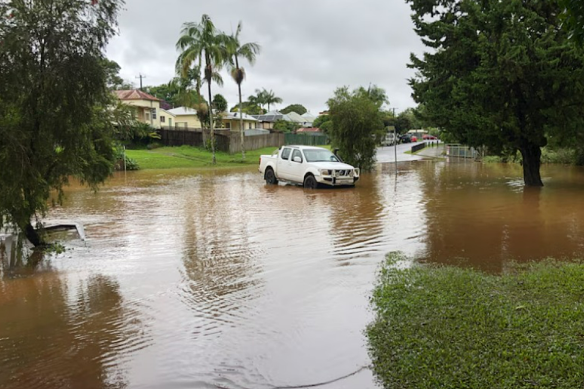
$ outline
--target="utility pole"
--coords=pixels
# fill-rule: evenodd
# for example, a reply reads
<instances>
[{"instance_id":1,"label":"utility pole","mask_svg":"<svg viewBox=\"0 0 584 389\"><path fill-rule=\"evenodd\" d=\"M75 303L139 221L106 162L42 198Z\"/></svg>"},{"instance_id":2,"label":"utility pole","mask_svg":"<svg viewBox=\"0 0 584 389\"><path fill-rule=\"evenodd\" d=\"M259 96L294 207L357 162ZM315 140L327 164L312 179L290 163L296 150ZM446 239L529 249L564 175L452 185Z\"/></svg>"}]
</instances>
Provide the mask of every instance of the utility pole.
<instances>
[{"instance_id":1,"label":"utility pole","mask_svg":"<svg viewBox=\"0 0 584 389\"><path fill-rule=\"evenodd\" d=\"M142 90L143 86L143 82L142 82L144 78L145 78L147 77L141 74L138 74L140 75L135 77L135 78L139 78L140 80L140 90Z\"/></svg>"},{"instance_id":2,"label":"utility pole","mask_svg":"<svg viewBox=\"0 0 584 389\"><path fill-rule=\"evenodd\" d=\"M397 137L395 121L396 118L395 113L395 109L397 108L391 108L393 109L394 125L394 157L396 165L396 173L397 171Z\"/></svg>"}]
</instances>

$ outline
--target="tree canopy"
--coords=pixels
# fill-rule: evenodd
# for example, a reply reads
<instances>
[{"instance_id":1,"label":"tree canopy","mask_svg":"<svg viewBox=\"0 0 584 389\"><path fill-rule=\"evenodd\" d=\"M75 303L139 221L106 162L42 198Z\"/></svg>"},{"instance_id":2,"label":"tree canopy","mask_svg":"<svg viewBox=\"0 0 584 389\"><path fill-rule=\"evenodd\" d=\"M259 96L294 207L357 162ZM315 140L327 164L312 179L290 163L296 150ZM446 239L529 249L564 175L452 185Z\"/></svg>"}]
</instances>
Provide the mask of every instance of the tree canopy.
<instances>
[{"instance_id":1,"label":"tree canopy","mask_svg":"<svg viewBox=\"0 0 584 389\"><path fill-rule=\"evenodd\" d=\"M0 167L0 226L7 223L22 230L34 245L43 244L42 238L35 231L32 221L43 215L52 191L61 199L63 187L72 176L94 187L105 180L111 173L114 160L112 141L115 131L110 105L113 100L107 85L114 65L105 59L103 52L116 27L116 16L123 2L116 0L105 0L97 2L64 0L42 1L14 1L0 2L0 15L12 15L0 19L0 29L3 41L0 47Z\"/></svg>"},{"instance_id":2,"label":"tree canopy","mask_svg":"<svg viewBox=\"0 0 584 389\"><path fill-rule=\"evenodd\" d=\"M212 105L214 109L220 112L226 112L228 107L228 103L224 96L220 94L216 94L213 98Z\"/></svg>"},{"instance_id":3,"label":"tree canopy","mask_svg":"<svg viewBox=\"0 0 584 389\"><path fill-rule=\"evenodd\" d=\"M369 170L373 167L376 150L376 144L384 132L382 117L378 103L369 97L370 95L362 93L362 88L350 92L347 86L336 90L334 95L327 103L329 107L329 115L333 124L329 130L332 145L339 148L340 154L347 162L364 170Z\"/></svg>"},{"instance_id":4,"label":"tree canopy","mask_svg":"<svg viewBox=\"0 0 584 389\"><path fill-rule=\"evenodd\" d=\"M279 111L282 112L280 113L287 114L291 112L295 112L300 115L306 114L307 110L303 105L299 104L292 104Z\"/></svg>"},{"instance_id":5,"label":"tree canopy","mask_svg":"<svg viewBox=\"0 0 584 389\"><path fill-rule=\"evenodd\" d=\"M571 38L575 39L581 46L584 42L584 3L580 0L560 0L560 4L564 7L564 11L563 15L564 21L564 27L569 34Z\"/></svg>"},{"instance_id":6,"label":"tree canopy","mask_svg":"<svg viewBox=\"0 0 584 389\"><path fill-rule=\"evenodd\" d=\"M490 151L501 153L507 150L518 150L522 153L525 185L541 186L540 166L541 148L547 144L547 137L554 133L577 131L582 125L581 108L584 102L582 91L584 87L584 58L577 48L568 42L568 33L561 29L561 8L556 0L547 1L531 0L407 0L411 7L416 31L430 51L420 58L412 54L410 67L417 69L417 76L410 81L415 101L424 104L426 118L460 141L473 146L487 145Z\"/></svg>"}]
</instances>

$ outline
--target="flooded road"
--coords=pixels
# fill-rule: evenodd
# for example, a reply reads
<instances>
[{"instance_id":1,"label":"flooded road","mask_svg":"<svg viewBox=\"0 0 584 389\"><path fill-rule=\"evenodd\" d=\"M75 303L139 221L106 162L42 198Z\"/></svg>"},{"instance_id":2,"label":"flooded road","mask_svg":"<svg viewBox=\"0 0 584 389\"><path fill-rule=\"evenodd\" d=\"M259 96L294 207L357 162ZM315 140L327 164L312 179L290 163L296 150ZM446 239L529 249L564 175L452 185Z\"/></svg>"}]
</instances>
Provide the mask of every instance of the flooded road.
<instances>
[{"instance_id":1,"label":"flooded road","mask_svg":"<svg viewBox=\"0 0 584 389\"><path fill-rule=\"evenodd\" d=\"M543 169L545 189L523 190L519 166L416 161L380 165L377 172L364 176L355 189L311 190L287 186L266 186L255 169L208 172L174 171L147 171L117 176L97 194L81 187L70 187L66 204L50 213L51 220L74 220L84 224L87 241L66 241L67 251L40 263L33 275L15 276L4 258L0 285L0 388L270 388L309 385L342 377L369 364L363 330L371 318L368 303L377 268L387 252L400 250L419 261L455 264L499 272L511 261L580 255L584 249L584 169L551 166ZM371 373L366 369L322 388L375 388Z\"/></svg>"}]
</instances>

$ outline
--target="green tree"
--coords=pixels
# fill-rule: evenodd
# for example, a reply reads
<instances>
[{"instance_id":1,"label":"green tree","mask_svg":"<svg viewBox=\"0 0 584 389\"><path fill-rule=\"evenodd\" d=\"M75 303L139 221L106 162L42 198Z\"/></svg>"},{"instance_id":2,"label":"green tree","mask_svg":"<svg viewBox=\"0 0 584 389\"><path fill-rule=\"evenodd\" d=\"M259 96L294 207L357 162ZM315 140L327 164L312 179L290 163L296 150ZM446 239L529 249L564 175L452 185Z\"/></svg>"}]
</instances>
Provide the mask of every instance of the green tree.
<instances>
[{"instance_id":1,"label":"green tree","mask_svg":"<svg viewBox=\"0 0 584 389\"><path fill-rule=\"evenodd\" d=\"M108 88L114 90L121 89L121 86L124 85L124 80L118 75L121 69L118 63L112 60L105 58L102 61L102 66L106 73L106 83Z\"/></svg>"},{"instance_id":2,"label":"green tree","mask_svg":"<svg viewBox=\"0 0 584 389\"><path fill-rule=\"evenodd\" d=\"M260 115L263 111L259 105L247 101L242 103L241 108L242 106L241 111L246 114L251 115ZM231 108L230 112L239 112L239 105L236 105Z\"/></svg>"},{"instance_id":3,"label":"green tree","mask_svg":"<svg viewBox=\"0 0 584 389\"><path fill-rule=\"evenodd\" d=\"M320 115L314 120L313 124L312 124L314 128L319 128L323 133L328 134L330 133L333 124L332 119L330 115Z\"/></svg>"},{"instance_id":4,"label":"green tree","mask_svg":"<svg viewBox=\"0 0 584 389\"><path fill-rule=\"evenodd\" d=\"M560 0L560 5L564 8L564 12L562 15L564 23L564 27L571 37L575 39L580 44L584 43L584 3L580 0Z\"/></svg>"},{"instance_id":5,"label":"green tree","mask_svg":"<svg viewBox=\"0 0 584 389\"><path fill-rule=\"evenodd\" d=\"M267 110L270 111L270 105L282 103L283 100L279 97L278 98L272 90L267 91L264 87L262 90L256 89L256 97L250 97L250 101L258 104L261 106L267 105Z\"/></svg>"},{"instance_id":6,"label":"green tree","mask_svg":"<svg viewBox=\"0 0 584 389\"><path fill-rule=\"evenodd\" d=\"M460 141L473 146L487 145L491 151L501 153L506 150L518 150L522 154L524 183L529 186L542 186L540 171L541 147L547 145L547 135L565 131L577 131L582 125L581 107L584 103L584 65L582 53L573 45L567 44L567 33L561 29L561 10L557 1L521 0L500 1L496 0L406 0L411 4L416 31L432 50L421 58L412 55L412 66L418 70L418 76L410 81L416 101L425 105L426 115L433 123Z\"/></svg>"},{"instance_id":7,"label":"green tree","mask_svg":"<svg viewBox=\"0 0 584 389\"><path fill-rule=\"evenodd\" d=\"M379 109L385 104L390 104L386 94L385 90L375 85L370 85L366 90L363 86L358 88L355 93L359 94L370 99L377 105Z\"/></svg>"},{"instance_id":8,"label":"green tree","mask_svg":"<svg viewBox=\"0 0 584 389\"><path fill-rule=\"evenodd\" d=\"M184 77L191 66L195 63L194 69L198 72L200 70L203 59L205 64L204 71L204 79L207 84L208 90L208 106L212 106L212 81L221 86L224 84L219 72L228 58L228 53L226 47L228 39L227 36L216 29L213 23L208 15L203 15L199 23L190 22L183 25L182 34L177 43L176 47L182 51L177 61L177 67L181 67L181 71ZM211 139L212 160L213 164L216 164L213 115L209 114L210 133Z\"/></svg>"},{"instance_id":9,"label":"green tree","mask_svg":"<svg viewBox=\"0 0 584 389\"><path fill-rule=\"evenodd\" d=\"M14 1L0 2L0 28L2 39L0 53L0 226L8 224L24 232L31 243L37 246L45 243L33 226L33 219L40 225L40 219L47 210L49 197L53 191L62 199L63 189L70 177L75 177L94 188L111 174L115 156L112 143L115 132L111 110L107 107L114 101L107 84L112 68L104 56L104 49L115 32L117 15L122 1L109 0L96 3L66 0L40 1Z\"/></svg>"},{"instance_id":10,"label":"green tree","mask_svg":"<svg viewBox=\"0 0 584 389\"><path fill-rule=\"evenodd\" d=\"M213 108L219 112L226 112L228 107L228 104L226 99L220 94L216 94L213 99L212 104Z\"/></svg>"},{"instance_id":11,"label":"green tree","mask_svg":"<svg viewBox=\"0 0 584 389\"><path fill-rule=\"evenodd\" d=\"M340 153L347 162L364 170L370 170L375 162L376 143L384 133L382 117L379 107L374 101L358 89L352 92L346 87L336 89L334 97L328 100L329 112L333 125L329 133L332 145L339 148Z\"/></svg>"},{"instance_id":12,"label":"green tree","mask_svg":"<svg viewBox=\"0 0 584 389\"><path fill-rule=\"evenodd\" d=\"M240 144L242 152L242 159L245 160L243 113L242 100L241 85L246 76L245 69L240 64L240 59L245 59L252 65L255 63L256 55L260 53L261 47L256 43L246 43L242 44L239 39L239 35L242 29L242 24L240 21L235 34L230 36L227 45L228 53L232 60L232 68L231 73L232 77L238 86L240 121Z\"/></svg>"},{"instance_id":13,"label":"green tree","mask_svg":"<svg viewBox=\"0 0 584 389\"><path fill-rule=\"evenodd\" d=\"M280 119L275 122L273 126L273 129L285 132L289 132L287 133L293 132L299 128L299 127L296 123L290 122Z\"/></svg>"},{"instance_id":14,"label":"green tree","mask_svg":"<svg viewBox=\"0 0 584 389\"><path fill-rule=\"evenodd\" d=\"M306 114L307 110L303 105L299 104L293 104L288 106L281 110L280 109L280 113L287 114L291 112L295 112L300 115Z\"/></svg>"}]
</instances>

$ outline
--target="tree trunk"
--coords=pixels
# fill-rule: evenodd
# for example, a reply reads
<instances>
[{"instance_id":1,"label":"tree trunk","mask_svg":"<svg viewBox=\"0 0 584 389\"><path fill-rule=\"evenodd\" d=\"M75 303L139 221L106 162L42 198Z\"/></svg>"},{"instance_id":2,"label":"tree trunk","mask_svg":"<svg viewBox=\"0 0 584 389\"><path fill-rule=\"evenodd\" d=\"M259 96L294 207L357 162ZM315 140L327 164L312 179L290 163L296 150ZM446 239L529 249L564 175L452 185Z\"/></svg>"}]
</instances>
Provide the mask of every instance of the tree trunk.
<instances>
[{"instance_id":1,"label":"tree trunk","mask_svg":"<svg viewBox=\"0 0 584 389\"><path fill-rule=\"evenodd\" d=\"M540 147L529 143L524 146L520 148L523 160L523 166L524 180L525 186L542 187L543 185L541 178L540 172L541 158L541 151Z\"/></svg>"},{"instance_id":2,"label":"tree trunk","mask_svg":"<svg viewBox=\"0 0 584 389\"><path fill-rule=\"evenodd\" d=\"M45 245L45 242L34 228L30 222L22 229L26 237L30 242L32 244L36 247L40 246Z\"/></svg>"},{"instance_id":3,"label":"tree trunk","mask_svg":"<svg viewBox=\"0 0 584 389\"><path fill-rule=\"evenodd\" d=\"M209 107L209 111L210 133L211 146L212 154L212 164L214 165L216 164L215 145L214 129L213 116L212 100L211 85L212 80L210 78L206 81L208 81L208 85Z\"/></svg>"},{"instance_id":4,"label":"tree trunk","mask_svg":"<svg viewBox=\"0 0 584 389\"><path fill-rule=\"evenodd\" d=\"M245 160L244 136L243 120L242 103L241 85L242 84L238 83L239 99L239 104L240 124L240 143L242 155L242 160L246 161Z\"/></svg>"}]
</instances>

